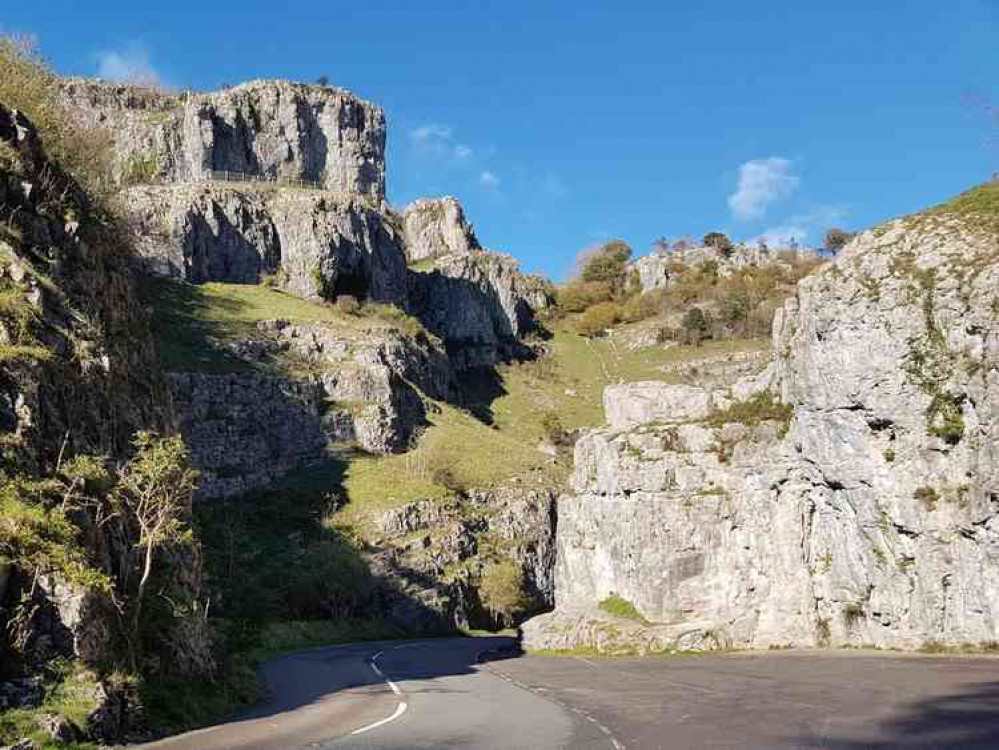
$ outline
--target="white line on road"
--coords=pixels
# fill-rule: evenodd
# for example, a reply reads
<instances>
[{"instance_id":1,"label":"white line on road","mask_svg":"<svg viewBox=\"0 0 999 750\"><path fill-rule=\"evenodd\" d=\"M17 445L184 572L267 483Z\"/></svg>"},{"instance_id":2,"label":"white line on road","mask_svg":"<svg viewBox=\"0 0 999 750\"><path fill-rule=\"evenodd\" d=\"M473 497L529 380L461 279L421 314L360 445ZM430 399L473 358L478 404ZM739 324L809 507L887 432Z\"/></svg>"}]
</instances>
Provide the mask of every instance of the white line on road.
<instances>
[{"instance_id":1,"label":"white line on road","mask_svg":"<svg viewBox=\"0 0 999 750\"><path fill-rule=\"evenodd\" d=\"M390 716L371 724L353 731L351 734L356 735L364 733L389 723L403 715L407 709L407 703L403 701L398 704L398 705L394 713Z\"/></svg>"},{"instance_id":2,"label":"white line on road","mask_svg":"<svg viewBox=\"0 0 999 750\"><path fill-rule=\"evenodd\" d=\"M406 712L408 705L405 700L401 700L398 704L394 713L390 716L355 730L350 735L356 735L364 733L387 724L399 718ZM373 670L389 687L396 696L402 697L403 693L399 686L387 677L383 671L377 665L376 660L384 654L384 651L380 651L371 658L369 663Z\"/></svg>"}]
</instances>

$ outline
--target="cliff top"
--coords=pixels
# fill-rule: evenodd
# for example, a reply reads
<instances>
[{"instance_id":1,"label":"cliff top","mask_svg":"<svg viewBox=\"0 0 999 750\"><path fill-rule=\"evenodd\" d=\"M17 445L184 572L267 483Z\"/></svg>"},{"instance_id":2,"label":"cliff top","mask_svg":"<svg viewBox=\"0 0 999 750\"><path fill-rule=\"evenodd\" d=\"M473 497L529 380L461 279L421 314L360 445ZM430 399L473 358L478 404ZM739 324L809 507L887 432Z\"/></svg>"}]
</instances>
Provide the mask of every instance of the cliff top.
<instances>
[{"instance_id":1,"label":"cliff top","mask_svg":"<svg viewBox=\"0 0 999 750\"><path fill-rule=\"evenodd\" d=\"M91 106L114 106L127 109L168 110L179 106L188 101L211 99L238 94L251 93L267 89L275 89L307 96L329 96L354 100L364 106L373 110L381 111L381 107L344 88L326 85L302 83L285 79L254 79L235 85L212 91L200 91L186 90L178 92L137 84L117 82L97 78L79 77L68 77L60 80L60 88L74 98L84 97Z\"/></svg>"}]
</instances>

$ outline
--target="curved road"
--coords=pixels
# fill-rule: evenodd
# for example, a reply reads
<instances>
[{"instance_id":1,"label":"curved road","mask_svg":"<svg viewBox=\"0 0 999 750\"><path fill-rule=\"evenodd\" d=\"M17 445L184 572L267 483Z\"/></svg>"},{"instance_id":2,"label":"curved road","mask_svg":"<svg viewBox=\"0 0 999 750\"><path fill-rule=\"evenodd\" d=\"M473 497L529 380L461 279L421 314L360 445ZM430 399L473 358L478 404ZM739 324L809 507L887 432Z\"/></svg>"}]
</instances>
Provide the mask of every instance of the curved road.
<instances>
[{"instance_id":1,"label":"curved road","mask_svg":"<svg viewBox=\"0 0 999 750\"><path fill-rule=\"evenodd\" d=\"M314 749L415 750L445 748L472 748L484 750L532 750L549 749L614 750L613 739L597 723L585 720L572 710L515 685L476 662L482 651L514 645L510 637L433 639L424 641L378 642L332 647L296 653L265 664L264 675L271 697L263 706L230 722L142 746L166 750L273 750Z\"/></svg>"},{"instance_id":2,"label":"curved road","mask_svg":"<svg viewBox=\"0 0 999 750\"><path fill-rule=\"evenodd\" d=\"M830 750L982 750L999 747L999 659L991 657L932 657L856 651L790 651L666 658L612 659L523 657L478 664L478 653L514 644L512 639L495 637L373 643L324 648L283 657L264 666L272 700L252 712L227 723L144 746L169 750L417 750L465 748L479 750L624 750L684 750L698 748L826 748Z\"/></svg>"}]
</instances>

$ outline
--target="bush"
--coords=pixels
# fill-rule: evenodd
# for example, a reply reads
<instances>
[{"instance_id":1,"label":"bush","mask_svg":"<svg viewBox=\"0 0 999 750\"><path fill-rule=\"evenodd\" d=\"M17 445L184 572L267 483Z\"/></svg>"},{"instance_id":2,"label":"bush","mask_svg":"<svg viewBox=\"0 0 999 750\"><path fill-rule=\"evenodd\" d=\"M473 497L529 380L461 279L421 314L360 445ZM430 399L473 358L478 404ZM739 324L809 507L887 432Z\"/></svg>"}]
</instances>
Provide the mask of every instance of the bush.
<instances>
[{"instance_id":1,"label":"bush","mask_svg":"<svg viewBox=\"0 0 999 750\"><path fill-rule=\"evenodd\" d=\"M576 328L579 333L585 336L594 336L602 333L621 321L623 317L622 306L614 302L604 302L589 308L576 323Z\"/></svg>"},{"instance_id":2,"label":"bush","mask_svg":"<svg viewBox=\"0 0 999 750\"><path fill-rule=\"evenodd\" d=\"M355 297L348 295L341 295L336 298L335 305L340 312L346 315L357 315L361 308L361 304Z\"/></svg>"},{"instance_id":3,"label":"bush","mask_svg":"<svg viewBox=\"0 0 999 750\"><path fill-rule=\"evenodd\" d=\"M734 248L732 241L725 234L718 232L710 232L703 237L703 242L705 246L714 248L719 251L722 255L726 257L730 256Z\"/></svg>"},{"instance_id":4,"label":"bush","mask_svg":"<svg viewBox=\"0 0 999 750\"><path fill-rule=\"evenodd\" d=\"M647 624L649 623L646 619L631 602L615 594L611 594L610 596L599 602L598 607L601 611L616 617L630 619Z\"/></svg>"},{"instance_id":5,"label":"bush","mask_svg":"<svg viewBox=\"0 0 999 750\"><path fill-rule=\"evenodd\" d=\"M825 235L825 248L833 253L837 253L851 240L855 237L855 233L851 233L839 228L830 228Z\"/></svg>"},{"instance_id":6,"label":"bush","mask_svg":"<svg viewBox=\"0 0 999 750\"><path fill-rule=\"evenodd\" d=\"M582 270L581 277L584 282L607 282L619 288L623 287L627 264L632 254L631 248L624 242L620 240L614 240L605 244L587 261Z\"/></svg>"},{"instance_id":7,"label":"bush","mask_svg":"<svg viewBox=\"0 0 999 750\"><path fill-rule=\"evenodd\" d=\"M681 322L685 343L698 345L710 337L710 325L707 317L701 308L697 307L693 307L684 314Z\"/></svg>"},{"instance_id":8,"label":"bush","mask_svg":"<svg viewBox=\"0 0 999 750\"><path fill-rule=\"evenodd\" d=\"M581 282L577 281L568 284L560 288L557 293L557 305L562 312L569 313L582 313L588 308L600 303L610 301L612 297L612 290L609 284L602 282Z\"/></svg>"},{"instance_id":9,"label":"bush","mask_svg":"<svg viewBox=\"0 0 999 750\"><path fill-rule=\"evenodd\" d=\"M0 35L0 99L6 106L19 110L35 125L43 139L47 155L75 178L97 203L106 203L115 189L111 168L113 152L110 134L102 129L81 127L59 101L56 76L39 57L31 40Z\"/></svg>"},{"instance_id":10,"label":"bush","mask_svg":"<svg viewBox=\"0 0 999 750\"><path fill-rule=\"evenodd\" d=\"M520 566L509 560L489 566L484 572L480 583L479 592L480 601L485 609L504 626L510 626L518 615L523 612L528 604L523 571Z\"/></svg>"},{"instance_id":11,"label":"bush","mask_svg":"<svg viewBox=\"0 0 999 750\"><path fill-rule=\"evenodd\" d=\"M727 423L740 423L751 427L756 426L766 421L775 421L780 423L780 433L785 434L793 416L793 406L783 403L769 391L763 391L744 401L734 403L726 409L719 410L710 415L708 419L709 424L719 427Z\"/></svg>"}]
</instances>

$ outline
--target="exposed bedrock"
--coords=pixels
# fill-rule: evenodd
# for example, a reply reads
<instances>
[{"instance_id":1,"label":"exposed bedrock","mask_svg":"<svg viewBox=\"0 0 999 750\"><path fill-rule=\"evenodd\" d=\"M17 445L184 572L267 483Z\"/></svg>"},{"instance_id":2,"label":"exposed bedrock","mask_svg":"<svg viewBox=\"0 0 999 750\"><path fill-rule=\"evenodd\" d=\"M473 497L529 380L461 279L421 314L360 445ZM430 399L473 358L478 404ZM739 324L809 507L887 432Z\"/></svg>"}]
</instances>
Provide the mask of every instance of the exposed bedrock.
<instances>
[{"instance_id":1,"label":"exposed bedrock","mask_svg":"<svg viewBox=\"0 0 999 750\"><path fill-rule=\"evenodd\" d=\"M995 291L999 282L999 251L989 224L940 209L865 232L833 264L805 279L774 321L774 360L763 377L737 391L692 394L685 386L643 385L607 390L608 427L593 431L577 443L573 489L559 500L555 611L525 624L526 643L537 649L590 645L605 650L867 644L913 649L929 643L972 644L995 641L999 627L999 368ZM613 594L631 601L642 619L613 618L596 606ZM771 388L769 399L751 395L758 388ZM775 402L787 404L788 422Z\"/></svg>"},{"instance_id":2,"label":"exposed bedrock","mask_svg":"<svg viewBox=\"0 0 999 750\"><path fill-rule=\"evenodd\" d=\"M510 255L481 251L476 253L443 256L437 259L431 271L409 271L409 294L411 310L429 330L443 340L457 369L487 367L524 353L523 337L537 328L539 314L552 304L553 289L550 283L539 277L521 273L517 263Z\"/></svg>"},{"instance_id":3,"label":"exposed bedrock","mask_svg":"<svg viewBox=\"0 0 999 750\"><path fill-rule=\"evenodd\" d=\"M210 178L214 172L230 172L272 180L304 180L328 190L367 196L380 202L385 196L385 119L382 109L341 89L275 80L257 80L216 92L169 94L127 85L75 78L61 82L63 99L83 124L105 126L115 144L117 170L122 181L159 179L174 183Z\"/></svg>"},{"instance_id":4,"label":"exposed bedrock","mask_svg":"<svg viewBox=\"0 0 999 750\"><path fill-rule=\"evenodd\" d=\"M315 191L288 189L250 190L215 184L135 187L124 194L143 263L151 273L202 283L207 281L258 283L265 274L272 274L275 282L300 297L333 299L341 294L404 305L406 300L406 271L401 239L389 221L362 199Z\"/></svg>"},{"instance_id":5,"label":"exposed bedrock","mask_svg":"<svg viewBox=\"0 0 999 750\"><path fill-rule=\"evenodd\" d=\"M464 254L481 249L472 227L466 220L462 207L456 199L450 196L441 198L416 200L405 208L401 216L406 245L407 260L412 263L450 254Z\"/></svg>"}]
</instances>

